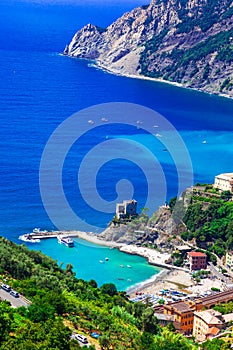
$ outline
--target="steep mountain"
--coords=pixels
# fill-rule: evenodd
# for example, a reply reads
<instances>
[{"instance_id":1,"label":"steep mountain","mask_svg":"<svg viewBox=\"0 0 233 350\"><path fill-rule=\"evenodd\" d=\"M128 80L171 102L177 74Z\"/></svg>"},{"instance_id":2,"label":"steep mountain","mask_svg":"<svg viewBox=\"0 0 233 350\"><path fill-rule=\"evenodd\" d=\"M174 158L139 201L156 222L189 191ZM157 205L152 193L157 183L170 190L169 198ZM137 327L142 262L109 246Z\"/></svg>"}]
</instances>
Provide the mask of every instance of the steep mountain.
<instances>
[{"instance_id":1,"label":"steep mountain","mask_svg":"<svg viewBox=\"0 0 233 350\"><path fill-rule=\"evenodd\" d=\"M73 57L84 58L96 61L97 65L112 72L123 75L161 79L166 81L179 83L184 86L214 93L223 93L233 98L233 0L152 0L150 4L135 9L125 14L105 29L91 24L87 25L76 33L71 42L64 50L64 54Z\"/></svg>"}]
</instances>

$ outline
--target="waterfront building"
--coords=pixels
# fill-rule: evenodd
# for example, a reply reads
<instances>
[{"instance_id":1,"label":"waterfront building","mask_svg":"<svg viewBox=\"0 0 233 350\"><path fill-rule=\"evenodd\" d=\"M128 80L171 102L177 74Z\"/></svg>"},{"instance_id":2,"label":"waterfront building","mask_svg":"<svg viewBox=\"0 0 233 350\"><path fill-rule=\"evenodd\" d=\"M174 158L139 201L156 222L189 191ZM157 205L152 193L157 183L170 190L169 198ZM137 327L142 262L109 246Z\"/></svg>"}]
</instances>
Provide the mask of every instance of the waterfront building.
<instances>
[{"instance_id":1,"label":"waterfront building","mask_svg":"<svg viewBox=\"0 0 233 350\"><path fill-rule=\"evenodd\" d=\"M137 215L137 201L133 199L131 200L126 200L122 202L124 203L117 203L116 208L116 218L119 219L123 219L127 217L127 216L129 217Z\"/></svg>"},{"instance_id":2,"label":"waterfront building","mask_svg":"<svg viewBox=\"0 0 233 350\"><path fill-rule=\"evenodd\" d=\"M207 265L207 257L205 253L197 252L188 252L188 255L190 267L190 271L197 270L206 269Z\"/></svg>"},{"instance_id":3,"label":"waterfront building","mask_svg":"<svg viewBox=\"0 0 233 350\"><path fill-rule=\"evenodd\" d=\"M233 173L225 173L215 176L215 178L214 187L217 188L222 191L231 191L229 192L233 193Z\"/></svg>"}]
</instances>

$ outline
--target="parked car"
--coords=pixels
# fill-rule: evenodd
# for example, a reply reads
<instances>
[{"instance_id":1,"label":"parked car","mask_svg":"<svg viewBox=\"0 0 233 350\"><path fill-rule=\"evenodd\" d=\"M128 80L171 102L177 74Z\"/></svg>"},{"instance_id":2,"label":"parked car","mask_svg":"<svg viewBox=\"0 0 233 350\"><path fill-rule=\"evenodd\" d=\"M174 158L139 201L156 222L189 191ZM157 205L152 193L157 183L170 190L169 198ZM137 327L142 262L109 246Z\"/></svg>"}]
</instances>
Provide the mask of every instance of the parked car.
<instances>
[{"instance_id":1,"label":"parked car","mask_svg":"<svg viewBox=\"0 0 233 350\"><path fill-rule=\"evenodd\" d=\"M100 335L100 334L96 332L92 332L91 331L90 336L96 339L98 339Z\"/></svg>"},{"instance_id":2,"label":"parked car","mask_svg":"<svg viewBox=\"0 0 233 350\"><path fill-rule=\"evenodd\" d=\"M16 298L19 298L19 293L17 291L11 290L10 292L10 296L11 295Z\"/></svg>"},{"instance_id":3,"label":"parked car","mask_svg":"<svg viewBox=\"0 0 233 350\"><path fill-rule=\"evenodd\" d=\"M11 290L11 287L10 286L6 284L2 284L1 287L2 289L8 292L12 291Z\"/></svg>"},{"instance_id":4,"label":"parked car","mask_svg":"<svg viewBox=\"0 0 233 350\"><path fill-rule=\"evenodd\" d=\"M77 340L83 343L84 344L88 344L87 336L86 338L85 336L80 334L76 334L75 336L76 340Z\"/></svg>"}]
</instances>

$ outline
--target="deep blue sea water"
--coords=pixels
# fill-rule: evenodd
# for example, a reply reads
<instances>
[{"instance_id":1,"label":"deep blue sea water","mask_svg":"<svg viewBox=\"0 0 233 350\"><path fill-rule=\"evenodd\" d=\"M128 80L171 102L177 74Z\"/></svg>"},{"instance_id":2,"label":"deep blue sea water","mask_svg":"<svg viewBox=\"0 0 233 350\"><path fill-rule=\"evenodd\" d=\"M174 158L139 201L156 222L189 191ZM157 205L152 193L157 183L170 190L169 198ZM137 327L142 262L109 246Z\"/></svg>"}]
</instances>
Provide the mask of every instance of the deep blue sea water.
<instances>
[{"instance_id":1,"label":"deep blue sea water","mask_svg":"<svg viewBox=\"0 0 233 350\"><path fill-rule=\"evenodd\" d=\"M105 27L127 10L145 2L140 0L114 2L110 0L106 1L50 1L2 0L0 6L1 19L0 26L0 155L1 162L0 175L0 233L18 243L18 235L31 231L34 226L49 229L56 229L54 221L49 218L41 199L39 181L39 170L42 153L49 138L56 128L72 114L86 108L103 103L120 102L138 104L155 110L168 120L181 135L192 160L194 182L213 182L215 174L232 171L233 139L233 100L180 88L165 84L116 76L95 68L89 62L65 57L60 54L77 29L90 22ZM124 188L121 198L132 192L132 196L137 199L139 209L145 206L148 195L147 177L143 172L148 169L152 183L158 190L154 197L154 208L162 204L172 196L177 194L178 168L182 169L183 184L189 185L187 160L175 141L171 148L165 146L174 138L174 134L159 125L154 128L155 138L143 130L145 116L135 113L135 127L124 125L111 125L111 113L103 116L109 118L108 122L84 134L70 149L65 160L62 175L63 190L70 207L83 222L80 226L66 214L66 210L58 205L59 201L52 178L48 185L48 191L55 214L66 228L86 230L86 223L95 227L98 232L107 225L114 213L114 203L117 197L116 186L119 180L126 179L133 184ZM117 273L111 267L99 276L91 276L91 272L107 266L99 266L99 256L94 251L100 252L102 248L88 247L80 242L80 250L68 250L52 241L45 241L38 248L51 255L60 262L72 262L79 276L83 278L96 278L99 283L116 279ZM83 157L99 144L120 139L128 139L127 148L124 143L111 148L112 160L103 164L96 175L96 185L88 182L96 163L104 160L107 152L91 155L88 161L89 169L85 179L85 194L99 209L97 210L86 203L78 185L78 170ZM126 276L124 281L116 281L119 288L124 288L130 284L129 278L134 284L152 275L157 272L140 258L131 257L137 264L142 264L136 279ZM79 266L79 257L76 262L76 253L95 257L93 267L89 262L84 266ZM145 153L142 144L157 157L158 173L154 173L150 167L151 154ZM94 193L95 187L100 197L110 202L108 210L99 208L99 201L95 199ZM115 251L112 260L118 266L118 261L130 258ZM166 188L165 198L159 194L160 182L162 178ZM61 148L53 156L51 163L55 163ZM175 162L173 158L175 152L181 152ZM100 256L105 256L105 247ZM80 129L83 122L80 118ZM89 272L87 266L92 266ZM116 149L117 156L113 157ZM136 148L129 148L133 144Z\"/></svg>"}]
</instances>

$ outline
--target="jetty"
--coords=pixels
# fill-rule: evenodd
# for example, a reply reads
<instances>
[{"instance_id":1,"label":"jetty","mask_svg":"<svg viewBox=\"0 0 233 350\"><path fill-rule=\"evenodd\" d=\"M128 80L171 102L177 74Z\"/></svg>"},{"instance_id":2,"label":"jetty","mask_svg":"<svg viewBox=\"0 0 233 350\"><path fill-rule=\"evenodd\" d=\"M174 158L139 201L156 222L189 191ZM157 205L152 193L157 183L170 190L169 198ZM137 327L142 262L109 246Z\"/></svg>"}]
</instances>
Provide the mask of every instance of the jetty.
<instances>
[{"instance_id":1,"label":"jetty","mask_svg":"<svg viewBox=\"0 0 233 350\"><path fill-rule=\"evenodd\" d=\"M24 234L25 237L33 237L33 239L43 239L56 238L60 235L66 235L72 237L79 237L79 235L78 231L70 233L72 232L68 231L53 231L49 232L50 231L46 232L37 232L39 233L31 232L33 233Z\"/></svg>"}]
</instances>

